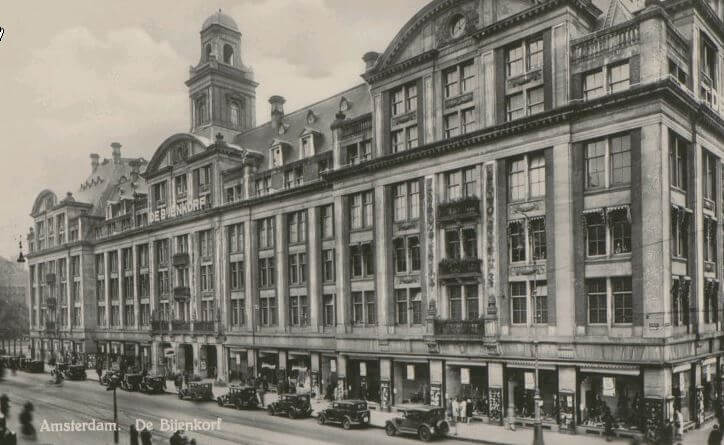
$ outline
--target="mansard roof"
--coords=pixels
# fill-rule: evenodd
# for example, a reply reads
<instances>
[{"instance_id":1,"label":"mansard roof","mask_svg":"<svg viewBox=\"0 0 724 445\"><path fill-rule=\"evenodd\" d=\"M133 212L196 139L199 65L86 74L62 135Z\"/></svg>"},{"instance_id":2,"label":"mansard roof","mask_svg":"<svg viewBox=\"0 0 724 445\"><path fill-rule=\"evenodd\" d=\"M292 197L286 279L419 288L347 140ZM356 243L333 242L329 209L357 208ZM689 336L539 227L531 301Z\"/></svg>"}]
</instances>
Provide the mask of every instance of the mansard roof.
<instances>
[{"instance_id":1,"label":"mansard roof","mask_svg":"<svg viewBox=\"0 0 724 445\"><path fill-rule=\"evenodd\" d=\"M235 138L234 142L248 150L253 150L263 154L265 158L269 156L268 149L277 141L282 141L287 144L289 148L285 155L285 163L293 162L302 158L300 151L299 137L304 134L315 133L319 136L315 141L315 148L317 153L333 150L332 126L344 97L348 109L344 113L347 118L352 119L371 112L371 102L368 84L361 84L348 90L341 92L316 103L309 105L282 116L279 127L275 125L270 121L240 134ZM265 168L269 163L263 162L260 167Z\"/></svg>"}]
</instances>

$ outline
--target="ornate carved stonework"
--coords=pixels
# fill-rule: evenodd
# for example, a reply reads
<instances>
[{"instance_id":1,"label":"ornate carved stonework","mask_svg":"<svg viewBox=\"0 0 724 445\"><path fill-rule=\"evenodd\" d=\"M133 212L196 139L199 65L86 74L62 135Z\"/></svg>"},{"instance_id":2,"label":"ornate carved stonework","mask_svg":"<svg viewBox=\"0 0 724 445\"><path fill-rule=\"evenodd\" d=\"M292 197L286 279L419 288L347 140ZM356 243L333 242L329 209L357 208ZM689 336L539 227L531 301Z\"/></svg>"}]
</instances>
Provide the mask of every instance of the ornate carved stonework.
<instances>
[{"instance_id":1,"label":"ornate carved stonework","mask_svg":"<svg viewBox=\"0 0 724 445\"><path fill-rule=\"evenodd\" d=\"M469 33L475 30L479 21L479 16L473 2L468 8L456 8L450 11L443 16L438 23L436 33L437 49L445 46L465 37ZM454 36L452 32L452 24L461 16L465 17L465 30L460 35Z\"/></svg>"},{"instance_id":2,"label":"ornate carved stonework","mask_svg":"<svg viewBox=\"0 0 724 445\"><path fill-rule=\"evenodd\" d=\"M473 100L473 94L474 93L470 92L465 94L445 100L444 107L449 108L455 107Z\"/></svg>"},{"instance_id":3,"label":"ornate carved stonework","mask_svg":"<svg viewBox=\"0 0 724 445\"><path fill-rule=\"evenodd\" d=\"M435 297L435 288L436 284L434 258L435 240L435 214L434 201L433 178L425 178L425 207L427 238L427 244L426 248L427 254L428 293L428 300L432 306Z\"/></svg>"},{"instance_id":4,"label":"ornate carved stonework","mask_svg":"<svg viewBox=\"0 0 724 445\"><path fill-rule=\"evenodd\" d=\"M487 242L486 247L487 292L488 298L488 308L496 306L495 296L496 278L495 274L496 266L496 246L495 225L496 221L495 202L495 187L494 164L487 164L485 167L485 200L484 204L486 225L485 230Z\"/></svg>"}]
</instances>

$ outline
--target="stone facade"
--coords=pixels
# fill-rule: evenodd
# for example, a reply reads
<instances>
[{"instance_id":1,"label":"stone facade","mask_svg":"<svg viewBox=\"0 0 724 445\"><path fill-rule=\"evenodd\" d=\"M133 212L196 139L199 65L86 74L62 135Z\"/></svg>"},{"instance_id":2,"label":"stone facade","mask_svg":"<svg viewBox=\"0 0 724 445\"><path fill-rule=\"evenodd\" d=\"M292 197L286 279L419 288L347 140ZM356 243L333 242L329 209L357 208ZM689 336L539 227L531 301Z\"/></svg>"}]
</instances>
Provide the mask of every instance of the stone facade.
<instances>
[{"instance_id":1,"label":"stone facade","mask_svg":"<svg viewBox=\"0 0 724 445\"><path fill-rule=\"evenodd\" d=\"M114 147L114 162L94 160L86 188L60 202L52 191L42 192L32 209L30 303L35 355L47 357L71 349L106 365L146 367L161 373L184 371L229 381L261 375L275 383L285 379L320 396L365 397L384 408L407 403L449 404L452 397L470 398L477 418L503 425L531 423L534 388L542 394L544 422L554 428L600 433L610 411L617 435L659 434L662 422L680 408L689 429L715 415L720 398L722 320L722 235L724 128L722 1L608 2L604 11L583 0L497 2L489 0L434 0L404 26L383 53L366 53L364 84L287 115L282 97L272 96L270 122L254 127L254 81L241 63L238 31L230 18L213 19L202 33L202 56L189 81L192 131L167 138L149 160L125 160ZM77 293L81 317L67 326L55 325L59 285ZM228 58L208 57L205 42L236 49ZM59 277L59 263L79 264L78 273ZM73 223L76 237L58 239L60 227L68 234Z\"/></svg>"}]
</instances>

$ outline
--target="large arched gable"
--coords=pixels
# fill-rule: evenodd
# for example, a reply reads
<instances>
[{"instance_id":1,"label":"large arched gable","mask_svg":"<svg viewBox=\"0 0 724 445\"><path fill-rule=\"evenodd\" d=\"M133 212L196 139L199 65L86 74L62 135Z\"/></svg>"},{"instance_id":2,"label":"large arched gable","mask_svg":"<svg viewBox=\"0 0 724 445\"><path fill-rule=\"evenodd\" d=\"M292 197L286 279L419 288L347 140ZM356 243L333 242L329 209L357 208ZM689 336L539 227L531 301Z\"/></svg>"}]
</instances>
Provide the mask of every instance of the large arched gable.
<instances>
[{"instance_id":1,"label":"large arched gable","mask_svg":"<svg viewBox=\"0 0 724 445\"><path fill-rule=\"evenodd\" d=\"M31 212L31 216L35 216L54 207L58 203L57 195L52 190L46 189L39 193L34 202Z\"/></svg>"},{"instance_id":2,"label":"large arched gable","mask_svg":"<svg viewBox=\"0 0 724 445\"><path fill-rule=\"evenodd\" d=\"M208 139L188 133L179 133L171 136L162 142L151 159L146 170L146 174L151 174L173 163L172 154L173 149L181 147L185 147L188 158L205 150L212 144Z\"/></svg>"},{"instance_id":3,"label":"large arched gable","mask_svg":"<svg viewBox=\"0 0 724 445\"><path fill-rule=\"evenodd\" d=\"M374 69L380 70L440 47L456 39L450 35L449 27L455 18L462 15L466 18L466 33L482 26L490 25L492 21L500 20L530 7L534 4L531 0L508 0L499 3L491 2L484 9L482 0L436 0L431 2L414 15L401 29L378 60Z\"/></svg>"}]
</instances>

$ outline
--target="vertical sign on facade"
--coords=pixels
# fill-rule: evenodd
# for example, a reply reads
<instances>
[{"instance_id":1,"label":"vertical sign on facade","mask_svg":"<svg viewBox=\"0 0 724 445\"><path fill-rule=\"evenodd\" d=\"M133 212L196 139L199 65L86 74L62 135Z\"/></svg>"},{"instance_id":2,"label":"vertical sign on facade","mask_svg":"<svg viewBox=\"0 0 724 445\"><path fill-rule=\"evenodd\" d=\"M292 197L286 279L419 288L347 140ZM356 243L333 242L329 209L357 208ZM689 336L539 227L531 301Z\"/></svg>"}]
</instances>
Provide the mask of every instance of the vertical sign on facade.
<instances>
[{"instance_id":1,"label":"vertical sign on facade","mask_svg":"<svg viewBox=\"0 0 724 445\"><path fill-rule=\"evenodd\" d=\"M367 375L367 371L366 362L360 362L359 373L360 373L360 377L366 377Z\"/></svg>"},{"instance_id":2,"label":"vertical sign on facade","mask_svg":"<svg viewBox=\"0 0 724 445\"><path fill-rule=\"evenodd\" d=\"M407 373L406 378L407 376L407 380L415 380L415 365L413 364L408 364L406 368Z\"/></svg>"},{"instance_id":3,"label":"vertical sign on facade","mask_svg":"<svg viewBox=\"0 0 724 445\"><path fill-rule=\"evenodd\" d=\"M603 380L603 396L608 397L615 397L615 377L605 377L604 375Z\"/></svg>"},{"instance_id":4,"label":"vertical sign on facade","mask_svg":"<svg viewBox=\"0 0 724 445\"><path fill-rule=\"evenodd\" d=\"M525 378L525 389L528 390L535 390L535 376L533 372L525 372L524 376Z\"/></svg>"},{"instance_id":5,"label":"vertical sign on facade","mask_svg":"<svg viewBox=\"0 0 724 445\"><path fill-rule=\"evenodd\" d=\"M495 289L496 285L495 275L496 267L496 237L495 228L496 224L495 199L495 163L489 163L485 165L485 213L484 217L485 225L485 231L484 236L486 241L485 252L485 268L486 276L485 281L487 289L488 307L495 303L495 299L496 293Z\"/></svg>"}]
</instances>

